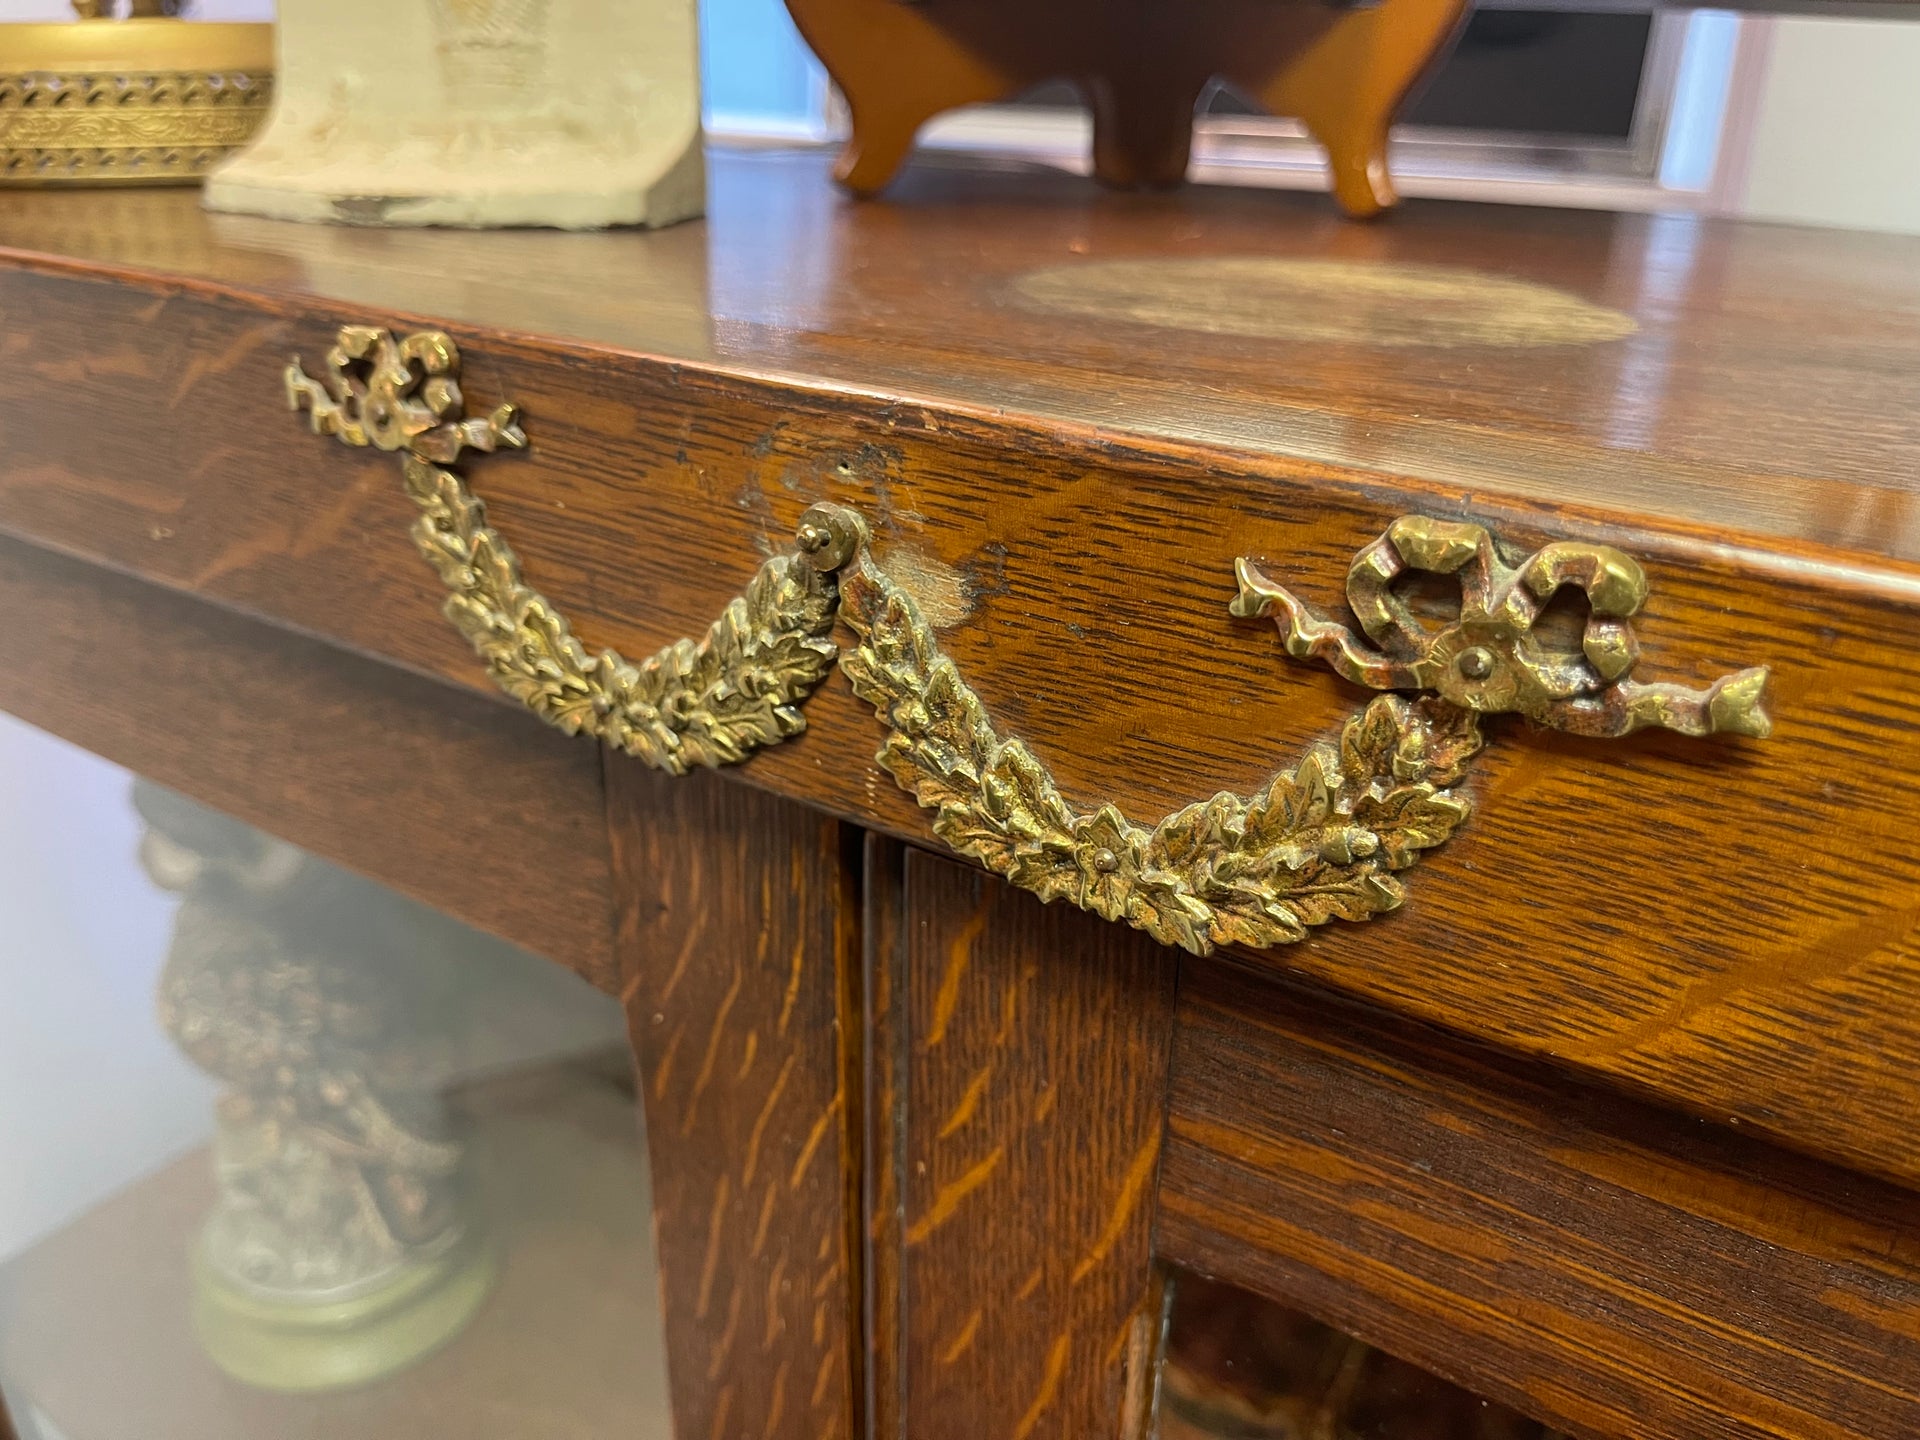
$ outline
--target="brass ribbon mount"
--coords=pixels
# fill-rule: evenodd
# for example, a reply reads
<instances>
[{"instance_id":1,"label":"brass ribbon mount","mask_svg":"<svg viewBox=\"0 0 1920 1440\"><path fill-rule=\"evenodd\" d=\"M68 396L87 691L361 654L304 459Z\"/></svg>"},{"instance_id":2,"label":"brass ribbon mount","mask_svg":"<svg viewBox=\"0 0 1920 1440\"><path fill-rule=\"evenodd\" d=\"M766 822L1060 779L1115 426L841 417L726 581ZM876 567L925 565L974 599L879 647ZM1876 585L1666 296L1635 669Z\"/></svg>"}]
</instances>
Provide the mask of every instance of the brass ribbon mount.
<instances>
[{"instance_id":1,"label":"brass ribbon mount","mask_svg":"<svg viewBox=\"0 0 1920 1440\"><path fill-rule=\"evenodd\" d=\"M443 607L504 690L568 734L587 734L668 772L736 763L805 729L799 706L838 661L857 695L872 705L888 731L876 761L933 816L932 831L953 850L1047 901L1060 899L1193 952L1292 943L1330 919L1365 920L1399 907L1406 894L1397 876L1465 823L1471 806L1458 790L1486 714L1520 713L1537 725L1601 737L1657 725L1688 734L1767 735L1764 666L1743 670L1699 690L1632 680L1639 652L1628 621L1648 595L1641 567L1612 547L1558 542L1510 565L1484 527L1420 516L1402 517L1352 562L1346 595L1366 640L1316 614L1243 557L1232 615L1274 617L1291 656L1323 660L1349 681L1387 691L1343 727L1247 798L1223 792L1143 828L1112 805L1074 806L1025 742L1001 735L907 592L874 561L867 526L851 508L818 503L801 518L794 553L769 558L698 643L683 638L635 665L609 649L590 655L558 612L523 581L519 561L453 467L463 452L525 446L513 406L465 419L454 342L434 331L397 340L382 329L345 327L316 382L294 360L285 373L290 406L310 409L314 431L401 454L406 491L422 509L412 535L451 593ZM1459 578L1462 606L1452 624L1423 627L1392 582L1416 569ZM1550 599L1567 587L1584 592L1589 612L1578 650L1558 648L1535 629ZM858 640L842 655L831 637L837 616Z\"/></svg>"}]
</instances>

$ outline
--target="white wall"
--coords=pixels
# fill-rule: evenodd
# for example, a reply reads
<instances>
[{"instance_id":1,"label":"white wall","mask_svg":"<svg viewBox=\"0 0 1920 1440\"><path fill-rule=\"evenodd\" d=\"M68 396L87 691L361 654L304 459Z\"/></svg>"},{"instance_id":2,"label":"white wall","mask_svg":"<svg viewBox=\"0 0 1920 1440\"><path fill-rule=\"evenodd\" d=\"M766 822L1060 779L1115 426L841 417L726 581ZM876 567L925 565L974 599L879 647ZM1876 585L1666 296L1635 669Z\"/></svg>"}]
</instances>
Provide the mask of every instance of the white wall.
<instances>
[{"instance_id":1,"label":"white wall","mask_svg":"<svg viewBox=\"0 0 1920 1440\"><path fill-rule=\"evenodd\" d=\"M1753 217L1920 234L1920 20L1837 20L1794 17L1775 21L1749 154L1742 212Z\"/></svg>"},{"instance_id":2,"label":"white wall","mask_svg":"<svg viewBox=\"0 0 1920 1440\"><path fill-rule=\"evenodd\" d=\"M174 1049L155 1019L155 987L168 944L175 900L150 884L135 858L140 829L129 800L131 778L122 770L0 714L0 1259L74 1217L138 1176L211 1135L214 1085Z\"/></svg>"}]
</instances>

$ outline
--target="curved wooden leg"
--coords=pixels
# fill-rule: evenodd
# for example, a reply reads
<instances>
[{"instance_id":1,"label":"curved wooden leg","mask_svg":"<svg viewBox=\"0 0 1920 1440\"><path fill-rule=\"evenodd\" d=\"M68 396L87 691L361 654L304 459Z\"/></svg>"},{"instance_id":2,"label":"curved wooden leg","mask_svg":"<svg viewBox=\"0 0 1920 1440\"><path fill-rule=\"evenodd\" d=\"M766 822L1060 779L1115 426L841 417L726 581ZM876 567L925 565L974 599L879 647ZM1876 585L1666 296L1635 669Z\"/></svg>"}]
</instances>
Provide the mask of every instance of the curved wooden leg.
<instances>
[{"instance_id":1,"label":"curved wooden leg","mask_svg":"<svg viewBox=\"0 0 1920 1440\"><path fill-rule=\"evenodd\" d=\"M857 196L870 197L885 187L897 172L911 148L920 127L944 106L921 110L900 105L867 105L853 111L851 135L835 163L834 179Z\"/></svg>"},{"instance_id":2,"label":"curved wooden leg","mask_svg":"<svg viewBox=\"0 0 1920 1440\"><path fill-rule=\"evenodd\" d=\"M1190 158L1194 115L1203 82L1134 74L1121 82L1105 76L1090 77L1082 83L1093 115L1093 173L1102 183L1118 188L1169 188L1183 183Z\"/></svg>"},{"instance_id":3,"label":"curved wooden leg","mask_svg":"<svg viewBox=\"0 0 1920 1440\"><path fill-rule=\"evenodd\" d=\"M1351 215L1361 219L1375 215L1397 202L1386 161L1390 127L1412 87L1448 44L1466 10L1465 0L1384 0L1377 8L1346 13L1277 76L1254 88L1262 103L1276 114L1297 116L1327 152L1336 200Z\"/></svg>"},{"instance_id":4,"label":"curved wooden leg","mask_svg":"<svg viewBox=\"0 0 1920 1440\"><path fill-rule=\"evenodd\" d=\"M1334 199L1352 218L1371 218L1398 203L1387 163L1387 145L1397 103L1391 110L1359 114L1349 111L1326 115L1303 114L1298 118L1327 155Z\"/></svg>"},{"instance_id":5,"label":"curved wooden leg","mask_svg":"<svg viewBox=\"0 0 1920 1440\"><path fill-rule=\"evenodd\" d=\"M917 7L892 0L789 0L788 10L802 34L844 92L852 117L852 134L835 167L835 180L859 196L873 196L893 178L925 122L949 108L1000 99L1018 84L935 26Z\"/></svg>"}]
</instances>

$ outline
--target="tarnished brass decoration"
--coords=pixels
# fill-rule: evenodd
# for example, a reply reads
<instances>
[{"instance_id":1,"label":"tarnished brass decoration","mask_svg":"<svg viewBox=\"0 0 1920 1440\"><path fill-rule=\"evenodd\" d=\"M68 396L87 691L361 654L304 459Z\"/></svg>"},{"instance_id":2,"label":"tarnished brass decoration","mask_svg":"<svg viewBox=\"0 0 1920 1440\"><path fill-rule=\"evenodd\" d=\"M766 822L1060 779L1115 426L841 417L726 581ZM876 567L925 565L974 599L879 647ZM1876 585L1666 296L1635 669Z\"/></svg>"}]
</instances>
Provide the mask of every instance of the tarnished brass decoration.
<instances>
[{"instance_id":1,"label":"tarnished brass decoration","mask_svg":"<svg viewBox=\"0 0 1920 1440\"><path fill-rule=\"evenodd\" d=\"M1235 564L1240 587L1231 612L1240 617L1274 616L1291 656L1323 660L1345 679L1380 690L1431 690L1453 705L1480 714L1518 712L1539 725L1589 736L1616 737L1653 725L1696 736L1722 732L1765 738L1772 726L1763 706L1768 668L1753 667L1722 677L1703 689L1630 679L1640 651L1627 618L1638 612L1649 591L1643 570L1632 558L1609 546L1562 542L1547 545L1511 568L1503 561L1488 530L1473 524L1406 515L1357 555L1348 573L1347 598L1362 630L1379 648L1369 647L1342 624L1322 619L1244 557ZM1410 570L1459 577L1462 604L1457 621L1433 631L1423 627L1391 583ZM1533 630L1549 600L1566 585L1584 591L1590 609L1579 652L1550 648Z\"/></svg>"},{"instance_id":2,"label":"tarnished brass decoration","mask_svg":"<svg viewBox=\"0 0 1920 1440\"><path fill-rule=\"evenodd\" d=\"M933 816L932 831L955 851L1047 901L1060 899L1193 952L1293 943L1331 919L1362 921L1399 907L1406 895L1396 876L1453 835L1471 811L1456 787L1480 743L1479 716L1518 712L1540 725L1605 738L1656 725L1688 734L1768 735L1765 666L1742 670L1701 689L1631 679L1640 652L1629 622L1649 589L1639 564L1612 547L1558 541L1509 566L1481 525L1403 516L1352 562L1346 595L1370 646L1343 625L1322 619L1243 557L1232 615L1276 617L1287 651L1373 689L1433 693L1384 695L1248 798L1224 791L1143 828L1110 803L1080 810L1063 797L1046 765L1019 739L1001 736L908 594L873 561L865 522L843 505L817 503L801 517L794 555L770 558L699 643L681 639L635 666L609 649L590 656L554 607L523 582L518 559L453 467L464 451L526 446L512 405L467 420L452 339L435 331L397 339L380 328L344 327L318 381L292 361L285 374L290 407L309 409L314 431L401 454L406 491L424 511L412 534L451 592L444 608L503 689L566 733L591 735L670 773L736 762L805 728L799 706L838 660L854 688L890 729L876 761ZM1451 623L1425 627L1393 583L1414 570L1459 577L1461 609ZM1589 607L1577 651L1535 630L1552 598L1565 586L1582 591ZM842 655L830 637L838 615L860 639Z\"/></svg>"},{"instance_id":3,"label":"tarnished brass decoration","mask_svg":"<svg viewBox=\"0 0 1920 1440\"><path fill-rule=\"evenodd\" d=\"M1123 920L1159 940L1203 955L1224 943L1260 947L1301 940L1309 927L1335 919L1363 920L1398 907L1405 894L1395 875L1448 838L1470 813L1466 801L1449 791L1481 741L1473 715L1441 702L1381 697L1346 725L1337 744L1319 744L1249 799L1223 792L1168 816L1148 831L1109 804L1084 812L1066 802L1045 765L1019 739L1003 739L907 594L871 562L862 521L843 506L818 505L802 519L802 548L822 567L840 567L841 614L861 639L840 661L856 693L874 706L891 731L876 759L922 805L936 811L932 829L954 850L1046 900L1063 899L1110 920Z\"/></svg>"},{"instance_id":4,"label":"tarnished brass decoration","mask_svg":"<svg viewBox=\"0 0 1920 1440\"><path fill-rule=\"evenodd\" d=\"M527 443L513 406L503 404L482 418L465 419L457 349L448 335L427 331L400 339L373 327L344 327L318 381L292 361L285 375L290 408L309 408L314 432L402 454L404 487L424 513L411 529L416 544L452 592L443 608L505 691L566 733L590 735L670 774L735 763L805 729L798 705L831 670L837 651L830 637L837 599L831 569L781 556L768 559L698 643L682 638L635 665L610 649L589 655L560 613L523 580L517 554L486 521L484 505L451 467L465 449L522 448Z\"/></svg>"}]
</instances>

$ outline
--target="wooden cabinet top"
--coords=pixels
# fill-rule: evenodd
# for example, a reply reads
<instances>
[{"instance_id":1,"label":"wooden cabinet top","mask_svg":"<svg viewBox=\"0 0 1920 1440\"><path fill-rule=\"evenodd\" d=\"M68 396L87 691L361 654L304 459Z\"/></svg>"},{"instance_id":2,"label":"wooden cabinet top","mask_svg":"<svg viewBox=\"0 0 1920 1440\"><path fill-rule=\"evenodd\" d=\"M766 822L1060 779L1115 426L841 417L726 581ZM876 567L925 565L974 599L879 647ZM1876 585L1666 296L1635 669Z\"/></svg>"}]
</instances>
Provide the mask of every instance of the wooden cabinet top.
<instances>
[{"instance_id":1,"label":"wooden cabinet top","mask_svg":"<svg viewBox=\"0 0 1920 1440\"><path fill-rule=\"evenodd\" d=\"M1920 797L1920 536L1908 497L1920 476L1920 241L1693 219L1415 203L1373 227L1338 220L1318 197L1194 188L1171 196L1110 195L1060 175L921 167L881 204L846 202L813 154L716 154L710 220L652 234L453 233L314 228L201 213L190 193L33 194L0 204L0 527L18 543L490 695L488 675L440 612L447 593L407 536L418 518L390 455L342 447L287 410L287 360L317 372L340 325L448 329L460 343L468 414L517 403L528 448L461 462L491 519L586 646L637 658L705 632L816 501L849 505L1002 736L1020 738L1083 817L1109 804L1141 827L1225 790L1244 797L1340 734L1372 693L1287 654L1273 626L1229 614L1243 555L1322 613L1345 618L1348 567L1402 515L1491 529L1516 557L1561 540L1615 548L1643 569L1647 600L1633 620L1642 680L1691 685L1767 665L1771 738L1642 733L1604 742L1498 718L1462 786L1473 819L1407 873L1400 911L1241 958L1306 973L1354 994L1900 1181L1920 1180L1920 1048L1911 898L1920 882L1910 818ZM861 825L932 844L932 820L874 759L885 729L837 671L805 703L805 732L729 773ZM93 676L79 647L63 664L39 655L40 722L71 730L89 705L132 707L125 735L168 733L184 755L211 723L265 725L270 704L183 679L164 694ZM514 813L538 826L542 781L526 780ZM488 774L467 770L460 803L485 804ZM161 610L122 597L119 611L156 626Z\"/></svg>"},{"instance_id":2,"label":"wooden cabinet top","mask_svg":"<svg viewBox=\"0 0 1920 1440\"><path fill-rule=\"evenodd\" d=\"M924 414L1024 422L1125 443L1204 450L1216 466L1280 465L1330 484L1420 483L1457 504L1502 499L1571 508L1599 519L1669 522L1723 542L1900 561L1920 558L1907 500L1920 458L1920 239L1650 215L1417 202L1378 226L1346 223L1319 196L1195 187L1171 196L1116 195L1058 174L919 167L884 203L851 203L827 184L823 157L722 151L712 157L709 220L661 231L573 235L311 228L201 212L191 191L16 195L0 208L0 239L12 264L175 277L187 285L338 305L369 319L411 315L833 395L911 426Z\"/></svg>"}]
</instances>

